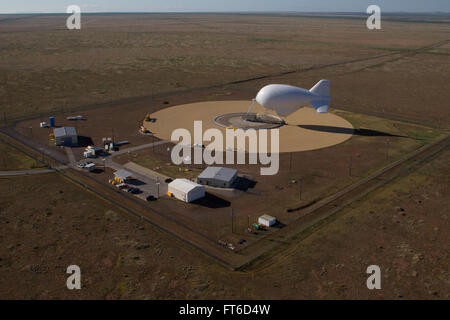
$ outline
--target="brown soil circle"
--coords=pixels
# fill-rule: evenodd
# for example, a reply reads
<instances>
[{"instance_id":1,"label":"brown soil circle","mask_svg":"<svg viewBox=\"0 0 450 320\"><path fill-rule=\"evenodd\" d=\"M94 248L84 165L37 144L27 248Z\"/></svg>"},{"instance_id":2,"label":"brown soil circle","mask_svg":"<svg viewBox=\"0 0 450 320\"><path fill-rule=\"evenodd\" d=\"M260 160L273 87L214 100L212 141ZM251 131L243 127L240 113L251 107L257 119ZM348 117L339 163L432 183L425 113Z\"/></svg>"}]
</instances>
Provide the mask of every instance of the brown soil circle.
<instances>
[{"instance_id":1,"label":"brown soil circle","mask_svg":"<svg viewBox=\"0 0 450 320\"><path fill-rule=\"evenodd\" d=\"M271 130L279 130L279 152L296 152L320 149L342 143L351 138L353 131L353 127L350 122L332 112L326 113L317 113L313 108L304 107L285 118L285 124L280 126L279 124L262 124L270 128L261 128L266 130L256 130L268 132L268 147L270 151ZM194 145L194 121L202 121L202 133L211 128L220 130L223 135L224 145L226 138L226 130L231 130L222 125L217 124L214 120L222 115L233 114L245 114L252 102L239 100L237 101L215 101L201 102L179 105L163 109L152 114L151 117L156 119L155 123L144 121L143 125L157 137L164 140L171 140L172 133L177 129L186 129L191 133L192 143ZM262 113L266 111L261 105L255 104L251 112ZM210 142L204 140L203 144L207 146Z\"/></svg>"}]
</instances>

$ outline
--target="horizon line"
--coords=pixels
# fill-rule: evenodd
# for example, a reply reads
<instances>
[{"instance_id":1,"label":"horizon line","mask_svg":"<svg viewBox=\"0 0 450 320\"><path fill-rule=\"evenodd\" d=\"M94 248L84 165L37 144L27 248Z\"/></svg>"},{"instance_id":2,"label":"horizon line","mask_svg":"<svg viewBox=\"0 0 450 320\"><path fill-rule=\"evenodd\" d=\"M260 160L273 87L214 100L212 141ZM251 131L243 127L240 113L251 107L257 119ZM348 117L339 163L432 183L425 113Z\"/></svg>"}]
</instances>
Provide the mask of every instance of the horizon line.
<instances>
[{"instance_id":1,"label":"horizon line","mask_svg":"<svg viewBox=\"0 0 450 320\"><path fill-rule=\"evenodd\" d=\"M250 14L248 13L261 14L279 13L304 14L362 14L367 15L366 11L307 11L285 10L260 10L248 11L244 10L236 11L191 11L187 10L181 11L84 11L82 10L81 14L171 14L178 13L176 14L187 13L200 13L209 14L213 13L218 14L243 13ZM385 11L387 12L382 12L382 14L450 14L450 11ZM31 11L27 12L0 12L0 14L4 15L25 14L62 14L66 15L70 13L62 12L48 12Z\"/></svg>"}]
</instances>

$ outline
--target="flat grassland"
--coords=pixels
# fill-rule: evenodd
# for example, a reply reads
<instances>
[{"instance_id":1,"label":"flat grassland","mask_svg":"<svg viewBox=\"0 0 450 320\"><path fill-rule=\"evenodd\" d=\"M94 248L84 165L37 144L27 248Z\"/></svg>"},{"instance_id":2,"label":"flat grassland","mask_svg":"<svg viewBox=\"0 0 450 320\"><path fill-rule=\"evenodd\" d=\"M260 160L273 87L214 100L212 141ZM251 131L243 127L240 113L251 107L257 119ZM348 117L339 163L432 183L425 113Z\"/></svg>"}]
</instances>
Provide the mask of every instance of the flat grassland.
<instances>
[{"instance_id":1,"label":"flat grassland","mask_svg":"<svg viewBox=\"0 0 450 320\"><path fill-rule=\"evenodd\" d=\"M409 153L436 139L441 134L428 127L347 112L333 110L356 126L355 133L351 139L335 146L307 152L282 153L279 158L280 165L279 172L273 176L260 176L260 165L226 165L238 170L239 174L254 182L251 192L247 192L236 198L216 194L219 198L211 203L185 204L178 201L160 201L152 205L173 218L216 241L223 240L236 245L238 250L260 240L261 235L255 236L247 234L248 222L255 223L262 214L274 215L281 224L288 225L303 215L302 210L314 204L381 169L391 163L405 157ZM131 161L174 178L181 177L195 179L206 166L200 165L174 165L168 162L167 144L157 147L118 156L115 161L123 163ZM242 246L236 244L241 239L246 240L246 244ZM230 212L233 207L234 217L231 223Z\"/></svg>"},{"instance_id":2,"label":"flat grassland","mask_svg":"<svg viewBox=\"0 0 450 320\"><path fill-rule=\"evenodd\" d=\"M98 299L129 298L146 299L325 299L347 298L352 299L382 298L387 299L449 299L448 238L449 177L441 173L450 171L448 150L420 169L375 192L356 205L345 209L330 219L316 232L290 241L289 247L267 260L238 272L226 270L215 262L157 229L125 213L74 185L57 174L36 176L0 178L0 267L2 271L0 294L1 299L78 299L83 298ZM70 291L66 287L66 267L75 263L81 267L83 289ZM382 272L382 290L367 290L366 285L366 267L373 264L380 265Z\"/></svg>"},{"instance_id":3,"label":"flat grassland","mask_svg":"<svg viewBox=\"0 0 450 320\"><path fill-rule=\"evenodd\" d=\"M309 152L281 155L281 172L274 181L260 179L256 187L273 196L264 203L255 203L255 212L279 210L286 215L285 209L298 204L298 189L290 180L304 180L305 186L322 185L323 189L304 187L301 205L313 202L322 194L327 194L429 142L450 128L450 115L448 111L450 72L449 19L387 19L381 31L367 31L364 19L288 15L168 14L120 14L116 15L84 15L82 31L65 30L65 15L0 16L0 120L13 125L20 132L48 145L48 130L37 128L39 119L43 121L51 114L56 115L58 124L66 124L64 118L72 113L87 115L88 120L77 124L79 131L100 144L101 137L113 134L118 140L127 139L138 145L150 139L136 133L144 116L172 105L202 101L251 99L262 86L271 83L285 83L309 88L322 78L330 79L332 86L332 108L360 131L352 139L335 147ZM0 268L0 297L5 298L275 298L280 299L313 298L448 298L448 207L450 203L448 174L450 154L447 150L421 169L386 186L338 213L312 234L292 240L288 249L238 272L227 271L198 252L148 225L129 216L57 175L0 178ZM65 288L65 268L75 261L82 267L84 291L72 292ZM164 166L167 156L164 146L129 155L142 164ZM369 291L366 287L366 267L372 264L379 264L383 271L383 291ZM237 222L237 229L246 228L248 207ZM5 163L16 163L17 156L7 154ZM259 168L249 167L242 171L253 176ZM234 201L238 203L252 200L246 196ZM282 199L281 209L266 203L278 203ZM349 175L349 154L353 157Z\"/></svg>"},{"instance_id":4,"label":"flat grassland","mask_svg":"<svg viewBox=\"0 0 450 320\"><path fill-rule=\"evenodd\" d=\"M229 84L227 88L237 90L232 98L253 98L259 88L266 84L278 81L308 88L324 77L330 79L332 84L332 105L344 108L394 115L442 126L448 125L449 113L443 107L449 99L448 83L450 75L448 21L429 22L385 21L381 31L371 31L366 28L364 19L355 19L270 15L182 14L152 14L98 15L83 15L83 26L81 31L65 30L65 15L38 15L21 17L1 16L0 31L0 102L3 118L14 119L89 107L97 104L130 106L128 97L154 108L160 103L156 98L179 92L199 89L203 96L197 95L196 101L203 101L209 93L204 88ZM232 85L236 81L270 75L260 80Z\"/></svg>"},{"instance_id":5,"label":"flat grassland","mask_svg":"<svg viewBox=\"0 0 450 320\"><path fill-rule=\"evenodd\" d=\"M43 164L37 161L31 157L24 154L21 150L16 148L11 145L6 141L0 138L0 171L30 170L43 167Z\"/></svg>"}]
</instances>

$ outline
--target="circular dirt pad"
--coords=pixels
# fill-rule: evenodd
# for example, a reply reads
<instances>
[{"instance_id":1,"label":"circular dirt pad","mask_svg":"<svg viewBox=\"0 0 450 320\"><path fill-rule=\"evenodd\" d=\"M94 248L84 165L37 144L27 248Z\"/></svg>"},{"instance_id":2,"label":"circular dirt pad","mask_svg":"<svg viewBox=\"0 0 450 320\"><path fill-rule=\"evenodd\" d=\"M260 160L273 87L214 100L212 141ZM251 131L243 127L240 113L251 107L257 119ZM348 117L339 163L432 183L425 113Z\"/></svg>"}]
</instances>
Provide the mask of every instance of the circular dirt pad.
<instances>
[{"instance_id":1,"label":"circular dirt pad","mask_svg":"<svg viewBox=\"0 0 450 320\"><path fill-rule=\"evenodd\" d=\"M300 109L294 113L285 118L286 124L275 129L262 129L257 131L265 131L268 135L269 149L270 151L271 130L279 130L279 138L280 152L291 152L313 150L327 147L341 143L349 139L353 133L353 126L346 120L332 113L318 113L312 108L306 107ZM190 131L192 138L192 144L194 144L194 121L202 121L202 132L204 133L207 129L214 128L222 131L225 141L226 133L226 128L215 123L214 119L223 114L238 113L246 113L251 104L251 101L212 101L187 104L167 108L151 114L152 118L156 118L156 122L144 122L144 127L154 133L155 136L164 140L170 140L172 133L175 129L183 128ZM251 112L262 113L265 111L263 107L255 103ZM209 141L205 141L203 145L208 145Z\"/></svg>"}]
</instances>

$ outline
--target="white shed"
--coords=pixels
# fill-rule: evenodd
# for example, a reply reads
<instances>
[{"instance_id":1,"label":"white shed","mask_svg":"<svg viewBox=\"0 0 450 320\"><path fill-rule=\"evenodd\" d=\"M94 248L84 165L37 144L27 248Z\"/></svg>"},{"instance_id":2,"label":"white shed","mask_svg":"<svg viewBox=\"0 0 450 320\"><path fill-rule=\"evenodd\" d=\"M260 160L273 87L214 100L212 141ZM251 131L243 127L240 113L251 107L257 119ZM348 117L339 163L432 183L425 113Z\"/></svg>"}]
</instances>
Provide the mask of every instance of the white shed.
<instances>
[{"instance_id":1,"label":"white shed","mask_svg":"<svg viewBox=\"0 0 450 320\"><path fill-rule=\"evenodd\" d=\"M276 224L276 218L266 214L265 214L260 217L259 216L258 222L259 224L267 227L271 227L272 225Z\"/></svg>"},{"instance_id":2,"label":"white shed","mask_svg":"<svg viewBox=\"0 0 450 320\"><path fill-rule=\"evenodd\" d=\"M183 201L187 202L191 202L204 197L205 195L205 188L201 185L186 179L176 179L168 184L168 192L172 194L176 198Z\"/></svg>"}]
</instances>

